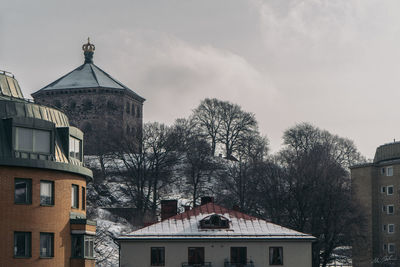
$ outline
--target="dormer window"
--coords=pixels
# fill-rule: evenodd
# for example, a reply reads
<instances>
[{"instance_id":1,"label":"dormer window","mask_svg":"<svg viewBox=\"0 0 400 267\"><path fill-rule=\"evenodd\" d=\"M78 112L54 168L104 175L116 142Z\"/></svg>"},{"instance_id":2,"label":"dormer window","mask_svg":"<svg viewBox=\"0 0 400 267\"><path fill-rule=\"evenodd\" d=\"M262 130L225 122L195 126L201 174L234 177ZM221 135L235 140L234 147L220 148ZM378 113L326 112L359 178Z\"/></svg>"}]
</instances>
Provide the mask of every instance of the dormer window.
<instances>
[{"instance_id":1,"label":"dormer window","mask_svg":"<svg viewBox=\"0 0 400 267\"><path fill-rule=\"evenodd\" d=\"M20 151L26 152L37 153L50 154L50 147L51 149L50 143L51 131L20 127L16 127L15 130L16 137L15 140L15 150Z\"/></svg>"},{"instance_id":2,"label":"dormer window","mask_svg":"<svg viewBox=\"0 0 400 267\"><path fill-rule=\"evenodd\" d=\"M229 228L229 220L226 218L222 216L217 214L213 214L206 217L200 221L200 227L203 229L222 229Z\"/></svg>"},{"instance_id":3,"label":"dormer window","mask_svg":"<svg viewBox=\"0 0 400 267\"><path fill-rule=\"evenodd\" d=\"M76 159L80 161L82 161L82 141L77 138L70 136L69 141L69 156Z\"/></svg>"}]
</instances>

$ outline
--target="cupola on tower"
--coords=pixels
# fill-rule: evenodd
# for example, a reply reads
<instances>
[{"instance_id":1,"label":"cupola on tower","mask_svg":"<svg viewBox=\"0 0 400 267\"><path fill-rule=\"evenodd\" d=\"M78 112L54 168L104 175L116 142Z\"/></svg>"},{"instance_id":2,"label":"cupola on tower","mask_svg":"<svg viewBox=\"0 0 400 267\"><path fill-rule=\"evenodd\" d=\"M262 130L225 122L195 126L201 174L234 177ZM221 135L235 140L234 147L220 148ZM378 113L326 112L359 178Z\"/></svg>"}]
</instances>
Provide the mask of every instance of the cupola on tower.
<instances>
[{"instance_id":1,"label":"cupola on tower","mask_svg":"<svg viewBox=\"0 0 400 267\"><path fill-rule=\"evenodd\" d=\"M142 133L143 113L143 103L145 99L123 84L112 77L93 63L93 57L96 46L89 41L81 47L84 52L84 64L34 93L32 95L36 103L45 105L59 109L68 115L71 125L75 126L83 130L86 141L84 145L85 154L101 154L116 149L122 140L126 140L133 144L134 149L139 150L140 142Z\"/></svg>"}]
</instances>

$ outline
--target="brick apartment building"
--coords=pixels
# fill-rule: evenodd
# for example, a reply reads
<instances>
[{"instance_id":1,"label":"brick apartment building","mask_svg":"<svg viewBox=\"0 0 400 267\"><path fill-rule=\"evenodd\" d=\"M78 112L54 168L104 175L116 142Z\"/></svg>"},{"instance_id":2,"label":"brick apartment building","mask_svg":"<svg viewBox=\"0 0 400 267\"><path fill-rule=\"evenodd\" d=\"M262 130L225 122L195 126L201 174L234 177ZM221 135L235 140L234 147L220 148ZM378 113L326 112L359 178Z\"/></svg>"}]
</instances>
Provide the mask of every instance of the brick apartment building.
<instances>
[{"instance_id":1,"label":"brick apartment building","mask_svg":"<svg viewBox=\"0 0 400 267\"><path fill-rule=\"evenodd\" d=\"M86 180L92 178L92 172L83 166L82 158L83 133L78 129L69 125L68 117L59 110L36 104L24 99L17 81L10 73L0 71L0 237L0 267L19 267L23 266L36 267L94 267L95 263L93 253L94 239L96 228L96 223L86 219Z\"/></svg>"},{"instance_id":2,"label":"brick apartment building","mask_svg":"<svg viewBox=\"0 0 400 267\"><path fill-rule=\"evenodd\" d=\"M32 95L36 103L60 109L69 117L71 125L80 128L84 132L86 141L84 146L85 154L101 154L117 148L122 140L128 140L131 145L133 143L132 150L138 150L140 146L140 142L142 133L143 109L143 102L146 100L140 96L123 84L112 77L93 63L93 55L96 47L88 41L88 43L83 45L84 56L85 58L84 64L34 93Z\"/></svg>"},{"instance_id":3,"label":"brick apartment building","mask_svg":"<svg viewBox=\"0 0 400 267\"><path fill-rule=\"evenodd\" d=\"M356 200L364 211L367 219L366 239L359 240L353 244L353 267L400 266L400 170L400 142L386 144L378 147L372 163L364 164L351 167L352 189L353 199Z\"/></svg>"}]
</instances>

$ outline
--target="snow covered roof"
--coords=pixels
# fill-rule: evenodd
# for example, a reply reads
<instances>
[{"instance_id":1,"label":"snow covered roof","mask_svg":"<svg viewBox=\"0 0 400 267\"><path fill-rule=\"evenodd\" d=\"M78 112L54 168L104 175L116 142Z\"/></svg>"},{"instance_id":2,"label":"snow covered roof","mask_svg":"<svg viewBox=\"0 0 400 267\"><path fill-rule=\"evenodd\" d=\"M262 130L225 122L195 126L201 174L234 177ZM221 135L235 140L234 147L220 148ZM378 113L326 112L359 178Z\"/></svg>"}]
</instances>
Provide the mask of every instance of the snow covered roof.
<instances>
[{"instance_id":1,"label":"snow covered roof","mask_svg":"<svg viewBox=\"0 0 400 267\"><path fill-rule=\"evenodd\" d=\"M120 236L118 240L158 239L156 240L165 239L230 239L234 238L245 239L299 239L312 241L314 238L313 236L292 230L237 211L227 209L213 203L208 203L162 221L135 231L129 234ZM229 219L229 228L205 229L200 226L200 221L206 217L214 214L217 214Z\"/></svg>"}]
</instances>

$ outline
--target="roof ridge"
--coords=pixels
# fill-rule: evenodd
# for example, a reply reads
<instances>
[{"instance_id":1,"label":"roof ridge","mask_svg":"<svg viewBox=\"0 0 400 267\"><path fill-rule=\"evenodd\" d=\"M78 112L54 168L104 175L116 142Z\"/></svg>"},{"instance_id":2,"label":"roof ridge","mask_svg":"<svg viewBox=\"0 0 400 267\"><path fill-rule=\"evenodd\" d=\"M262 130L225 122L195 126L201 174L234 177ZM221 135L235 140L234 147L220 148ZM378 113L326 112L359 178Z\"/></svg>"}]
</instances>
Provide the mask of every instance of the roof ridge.
<instances>
[{"instance_id":1,"label":"roof ridge","mask_svg":"<svg viewBox=\"0 0 400 267\"><path fill-rule=\"evenodd\" d=\"M96 81L97 84L100 88L100 84L99 82L96 74L93 69L93 66L96 66L92 63L88 63L89 65L93 76Z\"/></svg>"}]
</instances>

